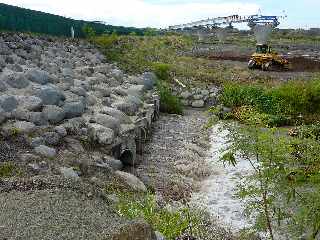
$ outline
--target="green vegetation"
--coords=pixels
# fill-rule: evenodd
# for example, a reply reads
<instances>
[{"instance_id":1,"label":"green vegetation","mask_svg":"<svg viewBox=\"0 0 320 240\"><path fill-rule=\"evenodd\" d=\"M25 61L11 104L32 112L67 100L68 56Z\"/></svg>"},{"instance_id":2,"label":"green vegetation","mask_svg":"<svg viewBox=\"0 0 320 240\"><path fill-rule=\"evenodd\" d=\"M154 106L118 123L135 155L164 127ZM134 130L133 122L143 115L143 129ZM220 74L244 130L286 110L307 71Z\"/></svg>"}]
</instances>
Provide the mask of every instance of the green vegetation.
<instances>
[{"instance_id":1,"label":"green vegetation","mask_svg":"<svg viewBox=\"0 0 320 240\"><path fill-rule=\"evenodd\" d=\"M245 122L254 118L270 126L277 126L287 124L295 124L299 121L303 120L308 121L313 120L314 116L319 113L320 107L320 81L318 79L311 81L292 81L272 86L268 86L260 84L232 83L228 83L224 84L224 90L220 100L221 100L224 105L234 109L233 114L234 118L239 120Z\"/></svg>"},{"instance_id":2,"label":"green vegetation","mask_svg":"<svg viewBox=\"0 0 320 240\"><path fill-rule=\"evenodd\" d=\"M105 35L96 37L93 41L100 47L105 54L108 60L112 62L116 62L124 71L133 74L138 74L147 71L154 71L159 80L157 85L161 99L161 111L171 113L182 114L182 106L180 100L172 94L170 84L177 75L177 63L180 59L178 55L179 51L185 51L191 47L191 41L189 38L180 36L149 36L145 37L131 36L119 36L115 34Z\"/></svg>"},{"instance_id":3,"label":"green vegetation","mask_svg":"<svg viewBox=\"0 0 320 240\"><path fill-rule=\"evenodd\" d=\"M10 177L13 176L16 171L16 168L14 164L10 162L6 162L8 163L4 163L0 165L0 178Z\"/></svg>"},{"instance_id":4,"label":"green vegetation","mask_svg":"<svg viewBox=\"0 0 320 240\"><path fill-rule=\"evenodd\" d=\"M247 214L255 216L256 221L255 228L258 231L263 231L268 232L270 238L275 239L275 232L283 236L290 235L289 239L299 239L303 235L307 236L307 239L314 239L320 230L320 161L319 155L320 147L319 141L311 134L306 139L304 134L299 134L299 137L289 137L284 130L274 128L261 130L254 121L251 125L230 128L232 133L233 144L227 153L223 156L223 160L227 161L231 164L236 164L237 159L236 152L241 152L241 156L249 161L252 167L253 173L244 180L239 186L239 190L238 197L246 200L247 204Z\"/></svg>"},{"instance_id":5,"label":"green vegetation","mask_svg":"<svg viewBox=\"0 0 320 240\"><path fill-rule=\"evenodd\" d=\"M164 208L159 208L157 205L156 200L154 195L148 194L144 196L138 196L131 195L129 197L127 193L120 196L120 200L117 206L117 210L120 215L129 219L142 218L152 226L155 230L160 232L169 240L173 240L182 235L183 234L193 235L196 236L205 232L204 226L202 225L204 220L201 216L201 214L196 211L193 211L187 207L182 207L177 210L172 210Z\"/></svg>"},{"instance_id":6,"label":"green vegetation","mask_svg":"<svg viewBox=\"0 0 320 240\"><path fill-rule=\"evenodd\" d=\"M84 26L89 26L99 35L105 33L111 33L116 31L120 35L126 35L132 33L139 35L143 35L145 30L136 28L115 26L107 25L97 22L88 22L79 20L75 20L51 14L26 9L8 5L0 3L0 30L38 33L47 34L55 36L62 36L71 37L71 27L73 27L75 32L75 37L85 37L85 36L82 30Z\"/></svg>"},{"instance_id":7,"label":"green vegetation","mask_svg":"<svg viewBox=\"0 0 320 240\"><path fill-rule=\"evenodd\" d=\"M168 85L164 82L158 81L157 86L158 91L159 91L161 105L160 103L160 111L163 112L171 114L182 114L183 112L182 104L179 98L173 95Z\"/></svg>"}]
</instances>

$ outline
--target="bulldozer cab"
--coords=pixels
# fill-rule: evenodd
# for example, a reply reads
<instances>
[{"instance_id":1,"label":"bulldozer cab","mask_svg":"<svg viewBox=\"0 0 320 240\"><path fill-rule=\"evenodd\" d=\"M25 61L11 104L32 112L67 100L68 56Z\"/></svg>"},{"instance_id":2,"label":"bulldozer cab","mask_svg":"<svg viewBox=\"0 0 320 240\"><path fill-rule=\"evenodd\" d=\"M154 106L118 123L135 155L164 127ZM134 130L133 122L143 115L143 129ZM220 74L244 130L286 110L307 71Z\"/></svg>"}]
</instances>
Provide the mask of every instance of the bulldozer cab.
<instances>
[{"instance_id":1,"label":"bulldozer cab","mask_svg":"<svg viewBox=\"0 0 320 240\"><path fill-rule=\"evenodd\" d=\"M257 45L256 49L256 53L261 54L267 54L272 52L271 48L267 45L265 44L261 45Z\"/></svg>"}]
</instances>

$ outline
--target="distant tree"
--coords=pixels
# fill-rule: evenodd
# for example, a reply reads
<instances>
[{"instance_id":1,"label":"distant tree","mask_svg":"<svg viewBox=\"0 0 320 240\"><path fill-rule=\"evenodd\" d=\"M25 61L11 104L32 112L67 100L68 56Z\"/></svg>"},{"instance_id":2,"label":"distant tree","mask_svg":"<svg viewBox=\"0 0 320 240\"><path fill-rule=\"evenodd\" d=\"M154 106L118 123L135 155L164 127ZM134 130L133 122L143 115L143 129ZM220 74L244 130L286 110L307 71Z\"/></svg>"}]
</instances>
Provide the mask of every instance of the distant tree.
<instances>
[{"instance_id":1,"label":"distant tree","mask_svg":"<svg viewBox=\"0 0 320 240\"><path fill-rule=\"evenodd\" d=\"M93 27L88 24L85 24L82 29L82 31L87 38L91 38L95 36L96 34L95 29L94 31Z\"/></svg>"},{"instance_id":2,"label":"distant tree","mask_svg":"<svg viewBox=\"0 0 320 240\"><path fill-rule=\"evenodd\" d=\"M157 35L157 33L156 29L152 28L146 28L145 32L144 33L145 36L153 36Z\"/></svg>"}]
</instances>

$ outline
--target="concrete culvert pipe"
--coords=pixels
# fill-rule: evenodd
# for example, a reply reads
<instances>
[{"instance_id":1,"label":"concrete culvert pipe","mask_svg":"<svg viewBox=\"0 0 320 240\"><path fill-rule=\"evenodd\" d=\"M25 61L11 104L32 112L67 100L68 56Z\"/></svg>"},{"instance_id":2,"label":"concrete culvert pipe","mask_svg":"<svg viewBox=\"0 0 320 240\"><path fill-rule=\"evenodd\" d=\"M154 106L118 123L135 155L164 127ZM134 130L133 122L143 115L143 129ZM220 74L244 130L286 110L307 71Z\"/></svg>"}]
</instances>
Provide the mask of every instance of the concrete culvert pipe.
<instances>
[{"instance_id":1,"label":"concrete culvert pipe","mask_svg":"<svg viewBox=\"0 0 320 240\"><path fill-rule=\"evenodd\" d=\"M131 150L127 149L126 149L121 153L120 158L121 162L125 165L134 166L135 163L134 162L133 154Z\"/></svg>"}]
</instances>

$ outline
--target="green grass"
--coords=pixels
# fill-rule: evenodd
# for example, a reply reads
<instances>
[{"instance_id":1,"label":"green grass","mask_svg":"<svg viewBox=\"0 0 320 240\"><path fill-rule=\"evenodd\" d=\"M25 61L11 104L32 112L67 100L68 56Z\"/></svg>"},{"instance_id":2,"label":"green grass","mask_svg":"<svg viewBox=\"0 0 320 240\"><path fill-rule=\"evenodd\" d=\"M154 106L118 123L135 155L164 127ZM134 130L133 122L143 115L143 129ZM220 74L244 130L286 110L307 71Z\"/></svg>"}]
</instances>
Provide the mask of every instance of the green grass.
<instances>
[{"instance_id":1,"label":"green grass","mask_svg":"<svg viewBox=\"0 0 320 240\"><path fill-rule=\"evenodd\" d=\"M235 83L233 82L224 84L224 90L220 100L225 106L233 108L235 118L239 120L245 120L257 118L269 125L283 125L291 123L292 124L301 119L308 120L309 115L310 116L319 114L320 108L320 79L316 79L311 81L292 81L272 86L267 86L259 84Z\"/></svg>"},{"instance_id":2,"label":"green grass","mask_svg":"<svg viewBox=\"0 0 320 240\"><path fill-rule=\"evenodd\" d=\"M169 210L165 208L158 208L156 201L155 196L151 194L147 194L144 196L140 196L138 197L133 195L123 194L119 196L120 200L117 206L117 210L120 216L130 219L142 218L147 222L157 231L163 234L168 240L175 239L185 233L189 233L191 225L194 233L200 231L201 225L201 218L196 212L192 212L188 207L183 207L177 210Z\"/></svg>"},{"instance_id":3,"label":"green grass","mask_svg":"<svg viewBox=\"0 0 320 240\"><path fill-rule=\"evenodd\" d=\"M14 175L16 171L16 168L14 164L10 162L6 163L5 163L1 165L0 166L0 178L10 177Z\"/></svg>"},{"instance_id":4,"label":"green grass","mask_svg":"<svg viewBox=\"0 0 320 240\"><path fill-rule=\"evenodd\" d=\"M178 97L173 95L169 87L165 82L159 81L157 83L157 89L159 93L160 97L160 111L166 113L173 114L177 114L181 115L183 113L183 109L182 104L179 98Z\"/></svg>"}]
</instances>

